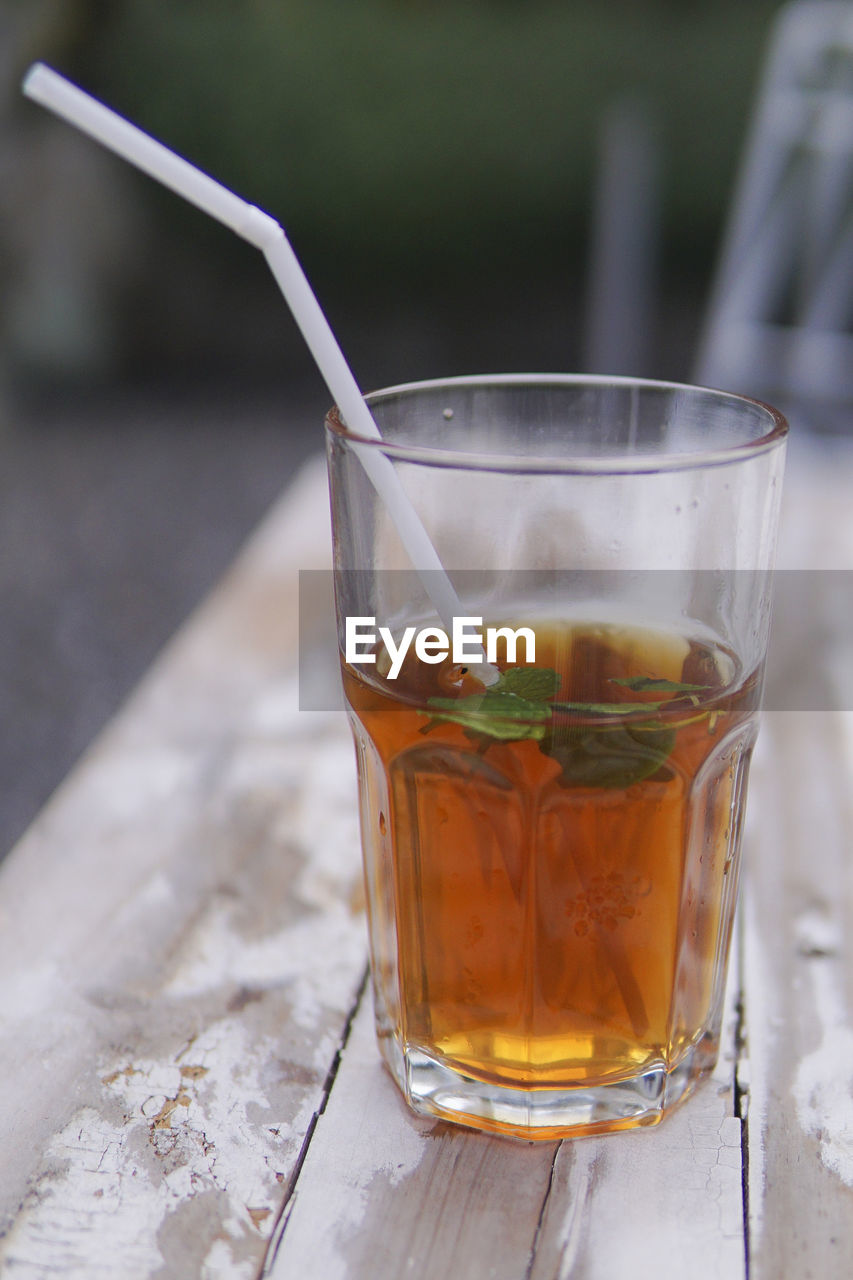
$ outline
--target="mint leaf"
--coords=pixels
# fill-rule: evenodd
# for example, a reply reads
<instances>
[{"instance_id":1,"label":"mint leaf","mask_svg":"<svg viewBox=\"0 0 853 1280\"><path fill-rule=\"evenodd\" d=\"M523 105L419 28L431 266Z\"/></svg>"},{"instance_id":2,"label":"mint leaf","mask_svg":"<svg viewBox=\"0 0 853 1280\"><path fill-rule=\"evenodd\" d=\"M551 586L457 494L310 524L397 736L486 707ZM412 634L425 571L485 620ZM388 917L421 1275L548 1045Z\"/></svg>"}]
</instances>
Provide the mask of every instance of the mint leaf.
<instances>
[{"instance_id":1,"label":"mint leaf","mask_svg":"<svg viewBox=\"0 0 853 1280\"><path fill-rule=\"evenodd\" d=\"M549 702L555 697L561 682L559 674L551 668L515 667L504 672L497 683L492 688L493 690L510 692L518 696L534 702Z\"/></svg>"},{"instance_id":2,"label":"mint leaf","mask_svg":"<svg viewBox=\"0 0 853 1280\"><path fill-rule=\"evenodd\" d=\"M556 729L550 739L540 743L540 748L560 764L562 773L558 780L562 786L616 789L625 789L667 768L665 776L672 776L666 763L675 743L675 733L673 729L652 724L630 725L587 726L567 724Z\"/></svg>"},{"instance_id":3,"label":"mint leaf","mask_svg":"<svg viewBox=\"0 0 853 1280\"><path fill-rule=\"evenodd\" d=\"M538 739L544 735L544 722L550 720L551 712L547 704L531 701L496 687L483 693L455 699L434 697L427 700L432 723L456 723L471 732L504 741Z\"/></svg>"},{"instance_id":4,"label":"mint leaf","mask_svg":"<svg viewBox=\"0 0 853 1280\"><path fill-rule=\"evenodd\" d=\"M440 723L460 724L468 733L482 738L503 741L539 740L545 735L545 722L550 720L552 712L550 702L560 685L560 676L550 668L510 668L502 674L496 684L480 693L458 698L431 697L427 704L431 717L425 732Z\"/></svg>"},{"instance_id":5,"label":"mint leaf","mask_svg":"<svg viewBox=\"0 0 853 1280\"><path fill-rule=\"evenodd\" d=\"M672 681L667 679L642 676L632 677L612 677L609 682L626 687L635 692L655 691L664 692L696 692L705 690L708 686Z\"/></svg>"},{"instance_id":6,"label":"mint leaf","mask_svg":"<svg viewBox=\"0 0 853 1280\"><path fill-rule=\"evenodd\" d=\"M590 702L553 702L553 709L588 716L618 716L639 713L647 713L656 711L668 703L661 701L642 702L602 703Z\"/></svg>"},{"instance_id":7,"label":"mint leaf","mask_svg":"<svg viewBox=\"0 0 853 1280\"><path fill-rule=\"evenodd\" d=\"M537 741L542 752L557 761L562 771L559 781L562 786L623 789L654 775L672 776L666 763L675 743L675 728L629 718L653 714L673 703L673 698L615 703L554 701L561 682L559 674L550 668L516 667L503 672L496 684L478 693L462 697L431 697L427 703L429 719L422 732L427 733L441 724L458 724L484 751L495 742ZM657 692L669 694L693 694L707 687L645 676L614 678L610 682L636 692ZM599 723L583 723L591 717L599 719Z\"/></svg>"}]
</instances>

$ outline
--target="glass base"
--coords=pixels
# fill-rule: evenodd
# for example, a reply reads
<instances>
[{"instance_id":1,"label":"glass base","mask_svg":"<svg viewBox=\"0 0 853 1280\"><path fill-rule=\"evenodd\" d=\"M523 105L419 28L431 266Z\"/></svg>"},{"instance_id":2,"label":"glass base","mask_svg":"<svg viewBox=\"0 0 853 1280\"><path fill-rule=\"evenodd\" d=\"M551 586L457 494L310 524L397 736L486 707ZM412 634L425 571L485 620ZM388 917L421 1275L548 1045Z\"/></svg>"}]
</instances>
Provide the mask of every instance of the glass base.
<instances>
[{"instance_id":1,"label":"glass base","mask_svg":"<svg viewBox=\"0 0 853 1280\"><path fill-rule=\"evenodd\" d=\"M403 1054L393 1040L382 1036L383 1057L412 1109L417 1113L481 1130L531 1140L577 1137L655 1125L694 1090L716 1063L717 1044L706 1038L691 1047L675 1066L668 1070L662 1062L649 1064L639 1075L607 1082L563 1088L520 1088L503 1086L472 1077L414 1047Z\"/></svg>"}]
</instances>

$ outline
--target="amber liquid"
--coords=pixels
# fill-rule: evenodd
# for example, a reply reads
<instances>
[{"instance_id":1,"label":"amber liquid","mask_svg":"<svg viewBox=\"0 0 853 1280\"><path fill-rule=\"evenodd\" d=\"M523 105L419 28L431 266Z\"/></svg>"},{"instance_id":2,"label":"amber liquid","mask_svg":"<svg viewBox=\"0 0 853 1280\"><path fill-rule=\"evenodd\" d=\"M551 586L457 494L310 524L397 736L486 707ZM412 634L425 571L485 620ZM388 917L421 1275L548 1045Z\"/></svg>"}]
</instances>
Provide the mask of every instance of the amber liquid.
<instances>
[{"instance_id":1,"label":"amber liquid","mask_svg":"<svg viewBox=\"0 0 853 1280\"><path fill-rule=\"evenodd\" d=\"M711 1027L720 1000L733 904L741 800L754 731L758 679L744 676L728 651L677 636L615 625L537 626L537 665L560 673L559 700L574 703L649 703L616 717L594 711L554 710L540 740L497 741L430 718L429 697L467 696L481 688L470 670L408 661L396 680L345 668L345 689L358 748L374 979L390 1032L405 1045L477 1080L527 1089L572 1088L633 1077L657 1062L668 1070ZM634 691L618 680L644 676L701 686L689 694Z\"/></svg>"}]
</instances>

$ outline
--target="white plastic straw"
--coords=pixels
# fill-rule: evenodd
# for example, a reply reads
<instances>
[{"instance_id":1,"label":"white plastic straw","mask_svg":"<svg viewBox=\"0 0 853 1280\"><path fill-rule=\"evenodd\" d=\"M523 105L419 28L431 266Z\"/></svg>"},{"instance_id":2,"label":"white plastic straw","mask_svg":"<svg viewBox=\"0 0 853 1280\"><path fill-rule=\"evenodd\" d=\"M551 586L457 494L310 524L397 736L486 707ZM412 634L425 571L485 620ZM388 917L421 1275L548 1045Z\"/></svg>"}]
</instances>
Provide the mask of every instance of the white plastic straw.
<instances>
[{"instance_id":1,"label":"white plastic straw","mask_svg":"<svg viewBox=\"0 0 853 1280\"><path fill-rule=\"evenodd\" d=\"M381 439L379 431L329 325L281 226L269 215L244 200L42 63L35 63L23 79L23 93L71 123L262 250L325 381L349 428L359 435ZM388 510L403 545L447 631L451 631L453 618L462 612L461 604L432 543L388 458L376 448L354 446L361 463ZM498 673L484 662L482 673L487 683L493 683Z\"/></svg>"}]
</instances>

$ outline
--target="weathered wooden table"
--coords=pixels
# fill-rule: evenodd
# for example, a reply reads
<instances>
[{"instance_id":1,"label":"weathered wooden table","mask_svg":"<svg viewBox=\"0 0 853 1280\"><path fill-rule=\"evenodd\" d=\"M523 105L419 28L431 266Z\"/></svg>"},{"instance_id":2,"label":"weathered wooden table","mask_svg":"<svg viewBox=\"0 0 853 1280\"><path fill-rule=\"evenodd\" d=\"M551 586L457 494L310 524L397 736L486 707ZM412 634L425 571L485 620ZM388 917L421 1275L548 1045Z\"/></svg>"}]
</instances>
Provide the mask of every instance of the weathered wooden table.
<instances>
[{"instance_id":1,"label":"weathered wooden table","mask_svg":"<svg viewBox=\"0 0 853 1280\"><path fill-rule=\"evenodd\" d=\"M484 1136L411 1117L379 1063L372 1036L352 748L342 714L297 710L297 570L329 563L325 478L320 461L305 469L209 601L174 640L122 712L99 738L0 870L0 1273L14 1277L254 1277L395 1280L399 1277L529 1280L679 1276L787 1278L848 1276L853 1266L853 860L850 855L853 715L846 711L775 711L766 715L753 772L740 943L732 968L724 1050L715 1077L659 1128L573 1142L528 1144ZM853 569L852 452L813 458L795 451L790 470L781 559L792 567ZM840 574L820 596L817 638L792 663L822 666L839 690L853 652Z\"/></svg>"}]
</instances>

